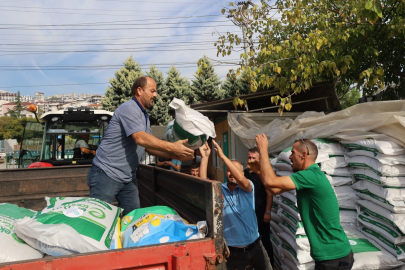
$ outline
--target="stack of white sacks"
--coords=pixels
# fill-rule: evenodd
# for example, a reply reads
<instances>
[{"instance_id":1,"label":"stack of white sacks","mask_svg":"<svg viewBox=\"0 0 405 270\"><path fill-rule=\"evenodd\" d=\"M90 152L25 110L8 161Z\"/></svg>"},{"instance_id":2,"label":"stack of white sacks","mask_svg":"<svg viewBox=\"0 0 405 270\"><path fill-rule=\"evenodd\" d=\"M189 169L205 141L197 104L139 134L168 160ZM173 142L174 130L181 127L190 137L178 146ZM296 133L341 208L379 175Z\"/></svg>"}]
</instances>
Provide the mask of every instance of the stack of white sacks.
<instances>
[{"instance_id":1,"label":"stack of white sacks","mask_svg":"<svg viewBox=\"0 0 405 270\"><path fill-rule=\"evenodd\" d=\"M355 263L352 269L392 269L403 264L387 252L371 239L368 239L359 229L356 225L356 219L357 215L356 208L356 201L360 200L352 186L353 180L351 172L347 162L350 158L346 155L349 151L345 146L336 141L324 139L314 139L313 142L318 146L318 157L316 161L329 180L334 190L337 197L340 210L340 219L343 226L355 253ZM273 246L276 267L279 269L292 270L305 270L314 269L314 262L310 254L310 246L303 227L296 203L296 195L295 190L274 196L272 211L272 219L270 226L272 232L271 239ZM271 163L277 175L282 176L293 174L289 157L291 153L290 147L279 154L277 158L272 159Z\"/></svg>"},{"instance_id":2,"label":"stack of white sacks","mask_svg":"<svg viewBox=\"0 0 405 270\"><path fill-rule=\"evenodd\" d=\"M360 230L369 238L376 242L399 260L405 261L405 148L396 143L387 141L378 141L369 139L351 142L343 141L341 142L349 148L347 161L351 168L351 172L356 180L353 186L361 200L357 200L358 208L358 214L357 218Z\"/></svg>"}]
</instances>

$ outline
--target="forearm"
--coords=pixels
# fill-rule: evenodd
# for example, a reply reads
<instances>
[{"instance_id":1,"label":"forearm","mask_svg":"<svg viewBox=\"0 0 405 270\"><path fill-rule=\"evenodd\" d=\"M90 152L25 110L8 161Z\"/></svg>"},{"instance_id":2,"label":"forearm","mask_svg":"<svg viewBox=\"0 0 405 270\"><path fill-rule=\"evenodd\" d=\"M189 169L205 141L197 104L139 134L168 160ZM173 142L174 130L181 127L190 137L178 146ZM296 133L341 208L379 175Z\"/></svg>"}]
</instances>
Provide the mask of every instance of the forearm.
<instances>
[{"instance_id":1,"label":"forearm","mask_svg":"<svg viewBox=\"0 0 405 270\"><path fill-rule=\"evenodd\" d=\"M253 189L252 188L249 181L248 181L244 175L243 171L236 167L236 166L230 159L225 156L221 158L229 170L232 174L235 179L238 183L239 186L244 190L249 192Z\"/></svg>"},{"instance_id":2,"label":"forearm","mask_svg":"<svg viewBox=\"0 0 405 270\"><path fill-rule=\"evenodd\" d=\"M181 165L177 165L171 164L171 166L174 170L179 171L181 167Z\"/></svg>"},{"instance_id":3,"label":"forearm","mask_svg":"<svg viewBox=\"0 0 405 270\"><path fill-rule=\"evenodd\" d=\"M208 162L208 158L202 158L200 164L200 178L205 179L207 179L207 172Z\"/></svg>"},{"instance_id":4,"label":"forearm","mask_svg":"<svg viewBox=\"0 0 405 270\"><path fill-rule=\"evenodd\" d=\"M273 202L273 195L270 191L266 190L267 197L266 202L266 212L271 211L271 209Z\"/></svg>"},{"instance_id":5,"label":"forearm","mask_svg":"<svg viewBox=\"0 0 405 270\"><path fill-rule=\"evenodd\" d=\"M267 149L261 149L259 150L260 154L260 178L267 190L268 189L275 187L274 185L274 181L277 177L272 167L268 158L268 153Z\"/></svg>"},{"instance_id":6,"label":"forearm","mask_svg":"<svg viewBox=\"0 0 405 270\"><path fill-rule=\"evenodd\" d=\"M171 153L157 150L155 150L149 149L145 149L145 151L152 155L163 158L170 159L176 159L179 158ZM158 161L158 166L164 166L164 162L159 162ZM159 163L163 164L161 165L159 165Z\"/></svg>"},{"instance_id":7,"label":"forearm","mask_svg":"<svg viewBox=\"0 0 405 270\"><path fill-rule=\"evenodd\" d=\"M82 153L87 154L91 154L92 152L93 151L85 147L81 147L80 149Z\"/></svg>"},{"instance_id":8,"label":"forearm","mask_svg":"<svg viewBox=\"0 0 405 270\"><path fill-rule=\"evenodd\" d=\"M150 151L151 150L155 150L163 152L172 152L173 150L174 144L163 140L161 140L150 134L143 131L139 131L139 132L134 133L133 132L132 137L138 145L144 147ZM157 155L161 157L166 157L161 155Z\"/></svg>"}]
</instances>

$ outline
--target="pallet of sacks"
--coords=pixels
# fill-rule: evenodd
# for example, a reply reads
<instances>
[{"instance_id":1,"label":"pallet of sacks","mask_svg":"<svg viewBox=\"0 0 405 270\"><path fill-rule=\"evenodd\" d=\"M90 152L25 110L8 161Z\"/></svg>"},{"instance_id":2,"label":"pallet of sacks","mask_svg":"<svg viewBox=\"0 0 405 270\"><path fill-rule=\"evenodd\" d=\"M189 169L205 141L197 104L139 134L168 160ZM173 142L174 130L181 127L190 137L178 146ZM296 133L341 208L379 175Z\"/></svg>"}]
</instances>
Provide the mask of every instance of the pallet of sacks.
<instances>
[{"instance_id":1,"label":"pallet of sacks","mask_svg":"<svg viewBox=\"0 0 405 270\"><path fill-rule=\"evenodd\" d=\"M351 167L351 172L356 181L353 186L360 198L358 202L358 213L357 218L360 229L365 235L372 239L398 259L405 262L405 148L395 142L387 141L380 141L372 139L366 139L357 141L342 141L343 144L350 148L348 152L348 163Z\"/></svg>"},{"instance_id":2,"label":"pallet of sacks","mask_svg":"<svg viewBox=\"0 0 405 270\"><path fill-rule=\"evenodd\" d=\"M370 238L356 226L357 219L356 202L360 199L352 187L354 179L347 161L350 158L346 155L349 150L345 146L336 141L324 139L314 139L313 142L318 146L318 157L316 161L330 182L336 194L340 210L340 220L352 246L354 254L355 262L352 269L393 269L404 265L383 248L377 242ZM303 227L296 203L296 196L295 191L290 191L274 196L272 211L272 219L270 226L272 234L271 239L273 246L276 268L279 269L314 269L314 262L310 254L310 246ZM291 164L288 158L291 153L290 147L279 154L276 159L270 161L278 176L284 176L293 174Z\"/></svg>"}]
</instances>

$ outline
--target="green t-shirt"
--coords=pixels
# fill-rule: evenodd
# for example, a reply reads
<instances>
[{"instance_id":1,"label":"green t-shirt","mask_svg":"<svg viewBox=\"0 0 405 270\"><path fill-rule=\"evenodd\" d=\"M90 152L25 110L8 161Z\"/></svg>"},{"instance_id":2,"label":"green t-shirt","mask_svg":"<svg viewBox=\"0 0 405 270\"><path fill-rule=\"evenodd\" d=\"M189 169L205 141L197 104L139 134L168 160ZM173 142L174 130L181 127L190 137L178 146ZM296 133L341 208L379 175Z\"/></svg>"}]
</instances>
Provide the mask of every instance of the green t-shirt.
<instances>
[{"instance_id":1,"label":"green t-shirt","mask_svg":"<svg viewBox=\"0 0 405 270\"><path fill-rule=\"evenodd\" d=\"M351 247L346 235L340 224L339 208L336 196L332 187L325 175L320 169L317 164L313 164L303 171L295 173L290 176L296 186L297 192L297 205L307 235L310 243L311 251L311 255L314 260L320 261L336 259L346 256L350 253Z\"/></svg>"}]
</instances>

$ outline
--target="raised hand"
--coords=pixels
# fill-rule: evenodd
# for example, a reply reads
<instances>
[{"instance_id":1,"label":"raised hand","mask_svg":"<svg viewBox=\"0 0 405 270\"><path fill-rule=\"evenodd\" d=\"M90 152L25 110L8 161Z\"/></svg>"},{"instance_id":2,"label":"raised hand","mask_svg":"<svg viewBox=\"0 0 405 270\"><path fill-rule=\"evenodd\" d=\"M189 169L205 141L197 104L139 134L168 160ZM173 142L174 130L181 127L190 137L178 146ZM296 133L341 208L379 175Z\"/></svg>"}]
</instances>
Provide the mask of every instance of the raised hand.
<instances>
[{"instance_id":1,"label":"raised hand","mask_svg":"<svg viewBox=\"0 0 405 270\"><path fill-rule=\"evenodd\" d=\"M268 140L266 135L264 134L258 134L257 136L256 134L255 141L256 139L256 144L259 150L267 150L268 148Z\"/></svg>"},{"instance_id":2,"label":"raised hand","mask_svg":"<svg viewBox=\"0 0 405 270\"><path fill-rule=\"evenodd\" d=\"M208 144L208 142L206 142L199 148L201 155L202 159L205 158L209 158L210 154L211 154L211 150Z\"/></svg>"},{"instance_id":3,"label":"raised hand","mask_svg":"<svg viewBox=\"0 0 405 270\"><path fill-rule=\"evenodd\" d=\"M219 146L215 140L212 140L212 141L214 145L214 151L215 151L219 158L223 159L225 156L220 146Z\"/></svg>"}]
</instances>

